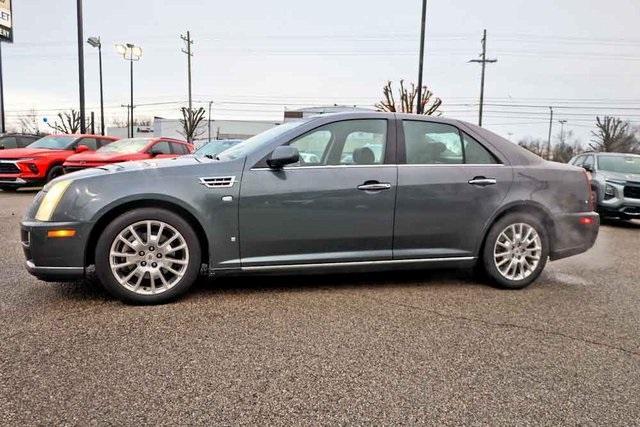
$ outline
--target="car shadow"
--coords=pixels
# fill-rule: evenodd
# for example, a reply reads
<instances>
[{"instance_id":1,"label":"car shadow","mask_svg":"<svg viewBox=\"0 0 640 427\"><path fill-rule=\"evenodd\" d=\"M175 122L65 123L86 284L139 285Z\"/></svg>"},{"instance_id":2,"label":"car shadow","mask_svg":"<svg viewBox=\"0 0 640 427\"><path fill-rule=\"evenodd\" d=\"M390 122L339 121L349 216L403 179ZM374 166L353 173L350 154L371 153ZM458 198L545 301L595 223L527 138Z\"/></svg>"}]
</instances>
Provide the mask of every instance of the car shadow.
<instances>
[{"instance_id":1,"label":"car shadow","mask_svg":"<svg viewBox=\"0 0 640 427\"><path fill-rule=\"evenodd\" d=\"M634 220L623 220L612 218L601 218L601 225L615 227L619 228L640 229L640 221Z\"/></svg>"}]
</instances>

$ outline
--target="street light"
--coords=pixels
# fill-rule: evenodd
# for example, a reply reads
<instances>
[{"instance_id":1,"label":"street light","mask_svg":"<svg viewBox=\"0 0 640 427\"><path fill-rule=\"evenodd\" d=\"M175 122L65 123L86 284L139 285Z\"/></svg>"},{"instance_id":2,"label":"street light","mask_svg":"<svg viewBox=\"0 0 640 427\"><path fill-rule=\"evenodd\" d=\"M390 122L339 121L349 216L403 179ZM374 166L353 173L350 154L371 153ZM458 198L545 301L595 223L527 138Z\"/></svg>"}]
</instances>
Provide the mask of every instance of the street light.
<instances>
[{"instance_id":1,"label":"street light","mask_svg":"<svg viewBox=\"0 0 640 427\"><path fill-rule=\"evenodd\" d=\"M103 88L103 80L102 63L101 42L100 37L89 37L87 41L88 44L95 48L98 48L99 56L99 72L100 94L100 99L101 121L101 134L105 136L104 113Z\"/></svg>"},{"instance_id":2,"label":"street light","mask_svg":"<svg viewBox=\"0 0 640 427\"><path fill-rule=\"evenodd\" d=\"M130 99L130 128L130 137L134 137L134 116L133 112L134 108L133 85L133 65L134 61L140 61L142 54L142 48L138 47L131 43L123 44L116 44L116 51L126 60L130 61L130 88L131 92Z\"/></svg>"}]
</instances>

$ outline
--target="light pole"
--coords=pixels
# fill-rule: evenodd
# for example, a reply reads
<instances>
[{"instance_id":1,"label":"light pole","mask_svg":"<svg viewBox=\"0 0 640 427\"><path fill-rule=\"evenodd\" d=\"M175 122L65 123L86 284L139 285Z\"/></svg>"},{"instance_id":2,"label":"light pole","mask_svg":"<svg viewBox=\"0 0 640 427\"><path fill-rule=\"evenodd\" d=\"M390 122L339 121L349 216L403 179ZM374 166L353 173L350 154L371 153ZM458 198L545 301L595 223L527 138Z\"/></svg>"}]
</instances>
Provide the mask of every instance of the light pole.
<instances>
[{"instance_id":1,"label":"light pole","mask_svg":"<svg viewBox=\"0 0 640 427\"><path fill-rule=\"evenodd\" d=\"M124 59L130 61L130 106L131 110L130 117L130 137L134 137L134 113L133 115L134 107L134 96L133 85L134 81L133 68L133 63L140 60L142 56L142 48L138 47L131 43L124 44L120 44L116 45L116 49L118 53L122 55Z\"/></svg>"},{"instance_id":2,"label":"light pole","mask_svg":"<svg viewBox=\"0 0 640 427\"><path fill-rule=\"evenodd\" d=\"M423 76L424 54L425 35L426 19L427 0L423 0L422 4L421 23L420 47L419 54L419 63L418 80L417 97L416 114L422 114L422 96Z\"/></svg>"},{"instance_id":3,"label":"light pole","mask_svg":"<svg viewBox=\"0 0 640 427\"><path fill-rule=\"evenodd\" d=\"M89 37L87 41L88 44L95 48L98 48L99 56L99 73L100 95L100 103L101 131L101 135L105 136L104 113L103 85L102 55L101 48L101 41L100 37Z\"/></svg>"},{"instance_id":4,"label":"light pole","mask_svg":"<svg viewBox=\"0 0 640 427\"><path fill-rule=\"evenodd\" d=\"M80 115L80 129L81 133L86 133L85 106L85 92L84 69L83 33L83 17L82 0L77 0L77 26L78 48L78 57L79 79L79 93Z\"/></svg>"}]
</instances>

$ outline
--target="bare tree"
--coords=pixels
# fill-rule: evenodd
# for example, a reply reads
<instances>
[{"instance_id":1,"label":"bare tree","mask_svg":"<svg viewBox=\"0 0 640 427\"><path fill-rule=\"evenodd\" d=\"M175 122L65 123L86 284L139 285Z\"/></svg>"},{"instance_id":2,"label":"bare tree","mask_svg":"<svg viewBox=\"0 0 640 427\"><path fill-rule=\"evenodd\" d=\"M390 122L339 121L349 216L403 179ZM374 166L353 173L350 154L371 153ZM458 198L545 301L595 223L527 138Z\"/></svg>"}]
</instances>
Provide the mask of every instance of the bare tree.
<instances>
[{"instance_id":1,"label":"bare tree","mask_svg":"<svg viewBox=\"0 0 640 427\"><path fill-rule=\"evenodd\" d=\"M190 144L196 139L204 134L205 130L200 127L204 119L205 109L201 107L197 109L182 107L181 110L183 117L180 122L182 129L178 131Z\"/></svg>"},{"instance_id":2,"label":"bare tree","mask_svg":"<svg viewBox=\"0 0 640 427\"><path fill-rule=\"evenodd\" d=\"M34 134L40 134L40 131L37 111L34 109L32 109L22 115L18 119L18 125L21 133Z\"/></svg>"},{"instance_id":3,"label":"bare tree","mask_svg":"<svg viewBox=\"0 0 640 427\"><path fill-rule=\"evenodd\" d=\"M574 156L584 151L581 143L578 139L574 137L574 133L571 129L565 132L560 132L557 136L558 142L552 146L552 159L557 162L567 163Z\"/></svg>"},{"instance_id":4,"label":"bare tree","mask_svg":"<svg viewBox=\"0 0 640 427\"><path fill-rule=\"evenodd\" d=\"M81 126L81 117L79 112L73 109L69 112L63 112L57 114L57 119L53 123L49 122L46 122L48 126L58 132L68 134L75 134L80 132ZM86 121L86 128L91 128L91 123L90 119Z\"/></svg>"},{"instance_id":5,"label":"bare tree","mask_svg":"<svg viewBox=\"0 0 640 427\"><path fill-rule=\"evenodd\" d=\"M593 137L590 144L590 148L595 151L606 152L621 152L625 153L636 152L640 152L640 143L634 132L630 128L629 122L623 122L620 118L609 116L605 116L604 118L596 117L596 124L597 130L591 132Z\"/></svg>"},{"instance_id":6,"label":"bare tree","mask_svg":"<svg viewBox=\"0 0 640 427\"><path fill-rule=\"evenodd\" d=\"M537 155L541 157L546 153L546 149L547 143L540 139L525 138L518 142L518 145Z\"/></svg>"},{"instance_id":7,"label":"bare tree","mask_svg":"<svg viewBox=\"0 0 640 427\"><path fill-rule=\"evenodd\" d=\"M417 99L417 87L412 82L410 88L404 86L404 80L400 80L400 87L398 90L398 100L394 97L393 90L393 84L390 80L383 88L383 93L384 99L374 105L380 111L411 113L416 113L418 104ZM442 114L438 110L442 103L441 99L433 96L435 95L424 85L421 102L420 100L421 110L423 115L438 115Z\"/></svg>"}]
</instances>

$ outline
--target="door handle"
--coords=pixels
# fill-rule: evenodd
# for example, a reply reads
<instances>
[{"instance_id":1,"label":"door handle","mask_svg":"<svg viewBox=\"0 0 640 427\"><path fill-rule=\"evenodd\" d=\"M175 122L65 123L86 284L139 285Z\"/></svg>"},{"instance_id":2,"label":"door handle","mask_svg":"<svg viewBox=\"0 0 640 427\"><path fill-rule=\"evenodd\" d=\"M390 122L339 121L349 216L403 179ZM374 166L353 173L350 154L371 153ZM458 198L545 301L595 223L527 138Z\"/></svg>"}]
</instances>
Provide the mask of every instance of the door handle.
<instances>
[{"instance_id":1,"label":"door handle","mask_svg":"<svg viewBox=\"0 0 640 427\"><path fill-rule=\"evenodd\" d=\"M359 190L366 191L376 191L387 190L391 188L391 184L387 183L371 182L367 182L357 187Z\"/></svg>"},{"instance_id":2,"label":"door handle","mask_svg":"<svg viewBox=\"0 0 640 427\"><path fill-rule=\"evenodd\" d=\"M468 181L469 184L483 187L497 184L497 180L494 178L488 178L480 176L481 177L476 177Z\"/></svg>"}]
</instances>

